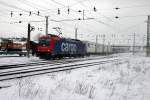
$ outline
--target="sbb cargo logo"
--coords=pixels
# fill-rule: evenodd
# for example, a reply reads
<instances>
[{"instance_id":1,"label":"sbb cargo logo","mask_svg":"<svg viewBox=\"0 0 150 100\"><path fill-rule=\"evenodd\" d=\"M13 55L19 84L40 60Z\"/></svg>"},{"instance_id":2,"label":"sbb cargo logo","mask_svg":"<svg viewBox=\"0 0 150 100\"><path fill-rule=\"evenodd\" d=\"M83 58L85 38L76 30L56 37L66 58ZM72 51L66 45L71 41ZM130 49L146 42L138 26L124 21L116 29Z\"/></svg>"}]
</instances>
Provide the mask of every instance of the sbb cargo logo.
<instances>
[{"instance_id":1,"label":"sbb cargo logo","mask_svg":"<svg viewBox=\"0 0 150 100\"><path fill-rule=\"evenodd\" d=\"M77 47L76 44L66 43L63 42L61 45L61 51L64 52L76 52L77 51Z\"/></svg>"}]
</instances>

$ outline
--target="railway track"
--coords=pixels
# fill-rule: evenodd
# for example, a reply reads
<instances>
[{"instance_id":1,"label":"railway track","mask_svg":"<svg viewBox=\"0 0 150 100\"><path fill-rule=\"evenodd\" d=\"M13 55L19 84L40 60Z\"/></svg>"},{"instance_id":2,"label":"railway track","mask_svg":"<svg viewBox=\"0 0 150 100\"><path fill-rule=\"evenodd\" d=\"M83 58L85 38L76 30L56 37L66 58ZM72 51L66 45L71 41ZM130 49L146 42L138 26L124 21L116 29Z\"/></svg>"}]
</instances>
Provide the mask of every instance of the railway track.
<instances>
[{"instance_id":1,"label":"railway track","mask_svg":"<svg viewBox=\"0 0 150 100\"><path fill-rule=\"evenodd\" d=\"M96 58L92 59L94 58L80 59L82 58L78 59L76 58L74 59L68 59L58 60L54 60L48 61L50 60L46 61L48 60L41 60L34 62L30 63L18 64L4 65L0 65L0 68L1 70L6 69L18 68L25 67L35 66L38 65L36 66L43 65L48 65L46 64L56 65L65 64L73 62L77 62L82 61L91 60L98 59ZM99 58L99 59L103 59L108 57L101 57L103 58Z\"/></svg>"},{"instance_id":2,"label":"railway track","mask_svg":"<svg viewBox=\"0 0 150 100\"><path fill-rule=\"evenodd\" d=\"M55 64L57 65L61 64L65 64L73 62L76 62L90 60L99 59L110 58L117 57L115 56L104 56L102 57L94 57L80 58L65 59L57 60L37 60L32 62L26 63L13 64L5 65L7 64L1 65L0 66L0 70L3 69L9 69L21 67L25 67L32 66L40 65Z\"/></svg>"},{"instance_id":3,"label":"railway track","mask_svg":"<svg viewBox=\"0 0 150 100\"><path fill-rule=\"evenodd\" d=\"M110 58L103 60L104 59L99 60L95 61L97 60L91 60L80 62L69 63L63 64L51 64L31 66L25 67L26 66L22 67L17 67L12 69L8 69L0 70L0 81L12 79L24 77L30 76L43 74L55 72L70 70L80 68L92 66L96 65L109 63L116 62L120 61L121 60L117 58L113 59L115 58Z\"/></svg>"},{"instance_id":4,"label":"railway track","mask_svg":"<svg viewBox=\"0 0 150 100\"><path fill-rule=\"evenodd\" d=\"M56 64L61 64L63 63L56 62L52 61L54 62L50 61L40 61L38 62L29 63L19 64L6 65L2 65L1 64L0 69L6 69L19 68L23 67L34 66L39 65L37 66L41 65L54 64L58 63Z\"/></svg>"}]
</instances>

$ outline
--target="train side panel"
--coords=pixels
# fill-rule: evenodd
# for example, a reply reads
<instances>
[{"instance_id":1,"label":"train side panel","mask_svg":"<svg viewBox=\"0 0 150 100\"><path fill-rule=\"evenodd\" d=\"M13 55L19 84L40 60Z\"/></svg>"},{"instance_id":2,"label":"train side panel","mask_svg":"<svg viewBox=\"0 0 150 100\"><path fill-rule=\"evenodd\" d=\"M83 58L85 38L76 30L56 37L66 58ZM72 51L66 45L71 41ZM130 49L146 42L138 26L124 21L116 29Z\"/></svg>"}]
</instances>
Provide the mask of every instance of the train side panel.
<instances>
[{"instance_id":1,"label":"train side panel","mask_svg":"<svg viewBox=\"0 0 150 100\"><path fill-rule=\"evenodd\" d=\"M107 54L112 53L112 46L110 45L97 44L92 42L84 41L84 42L86 45L86 52L88 55L93 54Z\"/></svg>"},{"instance_id":2,"label":"train side panel","mask_svg":"<svg viewBox=\"0 0 150 100\"><path fill-rule=\"evenodd\" d=\"M61 39L55 43L53 54L54 55L67 56L80 55L84 55L85 53L85 44L80 41L69 39L61 38L63 39Z\"/></svg>"},{"instance_id":3,"label":"train side panel","mask_svg":"<svg viewBox=\"0 0 150 100\"><path fill-rule=\"evenodd\" d=\"M96 53L99 54L103 54L103 45L101 44L97 44L96 47Z\"/></svg>"},{"instance_id":4,"label":"train side panel","mask_svg":"<svg viewBox=\"0 0 150 100\"><path fill-rule=\"evenodd\" d=\"M84 42L86 45L86 53L89 55L95 53L95 44L91 42L85 41Z\"/></svg>"},{"instance_id":5,"label":"train side panel","mask_svg":"<svg viewBox=\"0 0 150 100\"><path fill-rule=\"evenodd\" d=\"M110 45L108 45L108 52L109 54L113 52L112 46Z\"/></svg>"}]
</instances>

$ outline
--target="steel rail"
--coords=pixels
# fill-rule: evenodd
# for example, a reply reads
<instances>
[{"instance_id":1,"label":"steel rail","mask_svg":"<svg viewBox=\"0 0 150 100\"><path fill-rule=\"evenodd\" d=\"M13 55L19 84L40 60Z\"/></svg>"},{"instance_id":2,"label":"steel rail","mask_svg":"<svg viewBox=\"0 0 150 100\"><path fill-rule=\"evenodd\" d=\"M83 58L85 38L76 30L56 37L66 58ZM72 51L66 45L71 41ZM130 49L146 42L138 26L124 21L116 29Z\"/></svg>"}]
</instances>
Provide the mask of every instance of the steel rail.
<instances>
[{"instance_id":1,"label":"steel rail","mask_svg":"<svg viewBox=\"0 0 150 100\"><path fill-rule=\"evenodd\" d=\"M39 65L44 65L48 64L61 63L59 64L63 63L61 64L74 62L83 61L96 59L100 59L109 58L107 57L111 58L115 56L103 56L105 57L97 58L98 57L90 58L85 58L87 59L82 58L84 59L80 58L67 59L57 60L40 60L38 61L37 59L37 62L26 63L18 64L4 65L0 65L0 69L8 69L22 67L34 66Z\"/></svg>"},{"instance_id":2,"label":"steel rail","mask_svg":"<svg viewBox=\"0 0 150 100\"><path fill-rule=\"evenodd\" d=\"M87 63L78 63L80 64L75 63L67 65L68 64L59 65L55 66L57 65L49 66L50 65L45 66L41 66L33 68L25 69L21 69L13 71L9 71L3 72L0 73L0 81L12 79L18 78L31 76L36 75L44 74L49 73L63 71L70 70L80 68L92 66L96 65L109 63L114 62L118 62L121 60L119 59L113 59L111 60L105 60Z\"/></svg>"}]
</instances>

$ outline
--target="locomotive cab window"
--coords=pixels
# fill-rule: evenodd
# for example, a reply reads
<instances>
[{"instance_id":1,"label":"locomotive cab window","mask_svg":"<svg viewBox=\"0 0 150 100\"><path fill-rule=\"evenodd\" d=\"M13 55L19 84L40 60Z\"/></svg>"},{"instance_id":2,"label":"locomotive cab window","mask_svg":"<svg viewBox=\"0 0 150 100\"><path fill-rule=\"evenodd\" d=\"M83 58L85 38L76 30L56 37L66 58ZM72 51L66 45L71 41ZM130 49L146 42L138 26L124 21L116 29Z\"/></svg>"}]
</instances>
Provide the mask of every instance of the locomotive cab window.
<instances>
[{"instance_id":1,"label":"locomotive cab window","mask_svg":"<svg viewBox=\"0 0 150 100\"><path fill-rule=\"evenodd\" d=\"M39 41L39 45L45 46L49 46L50 44L50 39L40 39Z\"/></svg>"}]
</instances>

